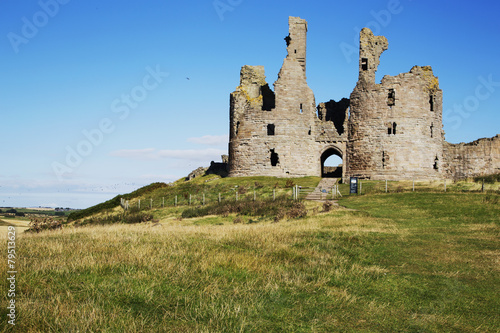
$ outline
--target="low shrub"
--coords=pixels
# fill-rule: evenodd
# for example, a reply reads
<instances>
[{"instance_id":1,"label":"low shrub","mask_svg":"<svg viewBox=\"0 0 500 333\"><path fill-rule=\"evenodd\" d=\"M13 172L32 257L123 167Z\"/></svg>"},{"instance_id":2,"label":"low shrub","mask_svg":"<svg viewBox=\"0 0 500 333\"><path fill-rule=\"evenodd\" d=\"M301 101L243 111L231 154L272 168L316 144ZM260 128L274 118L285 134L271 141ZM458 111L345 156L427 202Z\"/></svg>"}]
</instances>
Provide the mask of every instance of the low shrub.
<instances>
[{"instance_id":1,"label":"low shrub","mask_svg":"<svg viewBox=\"0 0 500 333\"><path fill-rule=\"evenodd\" d=\"M279 209L274 218L274 222L278 222L283 219L285 218L286 214L285 209Z\"/></svg>"},{"instance_id":2,"label":"low shrub","mask_svg":"<svg viewBox=\"0 0 500 333\"><path fill-rule=\"evenodd\" d=\"M77 226L92 225L98 224L96 225L102 225L118 223L124 223L131 224L147 222L153 220L153 215L149 213L139 212L132 213L128 213L115 215L107 215L103 217L96 217L88 219L78 221L74 224Z\"/></svg>"},{"instance_id":3,"label":"low shrub","mask_svg":"<svg viewBox=\"0 0 500 333\"><path fill-rule=\"evenodd\" d=\"M323 204L323 210L324 212L328 212L331 211L332 207L333 207L333 203L329 201L325 201Z\"/></svg>"},{"instance_id":4,"label":"low shrub","mask_svg":"<svg viewBox=\"0 0 500 333\"><path fill-rule=\"evenodd\" d=\"M484 181L484 183L492 184L496 182L500 182L500 173L496 173L498 174L494 174L482 176L474 177L474 182L476 182L480 183Z\"/></svg>"},{"instance_id":5,"label":"low shrub","mask_svg":"<svg viewBox=\"0 0 500 333\"><path fill-rule=\"evenodd\" d=\"M46 218L33 218L30 220L29 227L26 231L27 232L38 233L45 230L53 230L60 229L62 228L62 224L60 220L56 220L52 218L48 217L44 217Z\"/></svg>"},{"instance_id":6,"label":"low shrub","mask_svg":"<svg viewBox=\"0 0 500 333\"><path fill-rule=\"evenodd\" d=\"M305 216L307 213L305 206L302 202L292 201L285 198L280 198L275 200L245 200L213 204L204 206L199 206L185 209L181 215L184 218L189 218L200 217L208 215L218 215L226 217L230 214L234 213L245 216L264 217L288 216L292 218Z\"/></svg>"},{"instance_id":7,"label":"low shrub","mask_svg":"<svg viewBox=\"0 0 500 333\"><path fill-rule=\"evenodd\" d=\"M288 217L293 218L302 218L306 216L307 216L307 210L305 204L302 202L294 202L292 206L289 210L287 214Z\"/></svg>"}]
</instances>

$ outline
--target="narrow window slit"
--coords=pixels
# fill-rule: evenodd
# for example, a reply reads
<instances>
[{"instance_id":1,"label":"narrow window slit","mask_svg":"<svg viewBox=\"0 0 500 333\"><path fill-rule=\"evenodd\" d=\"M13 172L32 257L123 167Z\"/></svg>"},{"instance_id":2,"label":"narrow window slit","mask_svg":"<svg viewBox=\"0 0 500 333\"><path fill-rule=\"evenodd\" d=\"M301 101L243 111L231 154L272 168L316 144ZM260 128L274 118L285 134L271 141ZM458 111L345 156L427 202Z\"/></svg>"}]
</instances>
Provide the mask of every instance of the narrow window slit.
<instances>
[{"instance_id":1,"label":"narrow window slit","mask_svg":"<svg viewBox=\"0 0 500 333\"><path fill-rule=\"evenodd\" d=\"M394 106L395 104L395 90L393 89L389 89L388 95L388 99L387 102L388 106Z\"/></svg>"},{"instance_id":2,"label":"narrow window slit","mask_svg":"<svg viewBox=\"0 0 500 333\"><path fill-rule=\"evenodd\" d=\"M367 71L368 69L368 59L366 58L362 58L361 61L361 66L363 71Z\"/></svg>"},{"instance_id":3,"label":"narrow window slit","mask_svg":"<svg viewBox=\"0 0 500 333\"><path fill-rule=\"evenodd\" d=\"M273 124L268 124L267 127L267 135L270 136L274 136L275 134L275 125Z\"/></svg>"}]
</instances>

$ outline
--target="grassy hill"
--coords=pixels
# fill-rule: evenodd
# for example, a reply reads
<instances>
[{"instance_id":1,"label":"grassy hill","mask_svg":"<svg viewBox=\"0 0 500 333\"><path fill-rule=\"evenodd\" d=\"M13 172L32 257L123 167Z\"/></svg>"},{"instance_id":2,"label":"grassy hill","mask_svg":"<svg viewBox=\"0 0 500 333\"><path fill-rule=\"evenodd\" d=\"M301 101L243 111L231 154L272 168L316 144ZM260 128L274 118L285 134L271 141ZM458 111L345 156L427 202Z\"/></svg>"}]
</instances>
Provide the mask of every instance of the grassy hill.
<instances>
[{"instance_id":1,"label":"grassy hill","mask_svg":"<svg viewBox=\"0 0 500 333\"><path fill-rule=\"evenodd\" d=\"M65 227L63 231L18 235L17 319L15 329L6 324L7 308L0 307L0 332L88 332L355 332L359 331L382 332L497 332L500 328L498 291L500 286L499 268L500 204L498 193L472 193L427 191L401 192L397 183L392 191L358 196L344 196L339 202L341 206L326 212L320 203L306 203L307 216L299 218L285 217L276 223L270 216L262 218L233 212L182 219L182 213L189 205L146 209L159 223L93 225L82 228ZM204 193L234 193L235 186L246 188L247 204L252 204L254 193L270 196L269 185L285 197L291 194L285 180L267 179L203 179L191 184L182 183L186 191L164 186L129 197L131 202L164 196L171 200L197 188L196 201ZM86 218L118 214L123 210L119 205L97 210ZM7 302L6 284L1 284L0 292L3 305ZM313 185L320 179L304 179L296 181ZM0 264L0 270L7 271L4 259ZM203 208L199 200L191 208ZM379 185L367 182L367 188Z\"/></svg>"},{"instance_id":2,"label":"grassy hill","mask_svg":"<svg viewBox=\"0 0 500 333\"><path fill-rule=\"evenodd\" d=\"M182 179L173 184L155 183L139 189L129 194L120 195L110 200L84 210L74 212L69 215L68 221L76 224L127 222L130 214L134 223L137 217L144 216L153 218L163 218L167 216L176 216L180 215L189 208L221 203L233 206L236 202L243 203L251 201L270 201L274 198L278 200L292 198L294 186L313 188L319 183L320 177L306 177L294 179L282 179L270 177L222 178L214 175L210 175L192 180L187 182ZM122 199L128 201L130 209L126 213L120 204Z\"/></svg>"}]
</instances>

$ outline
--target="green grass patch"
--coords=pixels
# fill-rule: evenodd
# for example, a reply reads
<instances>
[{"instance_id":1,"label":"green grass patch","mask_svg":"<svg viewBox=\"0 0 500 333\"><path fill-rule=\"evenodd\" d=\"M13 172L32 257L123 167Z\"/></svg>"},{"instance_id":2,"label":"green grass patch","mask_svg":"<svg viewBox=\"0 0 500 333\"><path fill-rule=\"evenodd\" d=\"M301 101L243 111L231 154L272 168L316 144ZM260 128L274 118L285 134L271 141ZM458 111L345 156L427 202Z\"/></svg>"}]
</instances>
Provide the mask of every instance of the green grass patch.
<instances>
[{"instance_id":1,"label":"green grass patch","mask_svg":"<svg viewBox=\"0 0 500 333\"><path fill-rule=\"evenodd\" d=\"M126 225L122 224L83 228L71 228L39 234L23 234L18 240L17 320L15 330L6 325L6 307L0 308L0 332L76 331L173 332L437 332L497 332L500 326L498 288L499 284L499 207L494 194L432 193L398 193L357 196L342 199L340 204L353 210L334 209L330 212L279 223L253 216L230 214L226 217L208 215L198 218L163 221L161 227L148 224ZM1 284L0 294L3 304L7 301L6 284ZM5 262L0 260L0 270L6 270ZM241 223L233 223L235 218L243 218Z\"/></svg>"}]
</instances>

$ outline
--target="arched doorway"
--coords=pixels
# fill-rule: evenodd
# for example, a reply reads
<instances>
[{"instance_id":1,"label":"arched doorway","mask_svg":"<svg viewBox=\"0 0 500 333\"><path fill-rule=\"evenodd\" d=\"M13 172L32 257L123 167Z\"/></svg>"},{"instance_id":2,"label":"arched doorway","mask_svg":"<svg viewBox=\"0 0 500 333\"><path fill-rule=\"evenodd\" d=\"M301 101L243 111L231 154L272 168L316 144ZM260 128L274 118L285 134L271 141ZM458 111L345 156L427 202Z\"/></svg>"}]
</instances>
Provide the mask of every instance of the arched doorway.
<instances>
[{"instance_id":1,"label":"arched doorway","mask_svg":"<svg viewBox=\"0 0 500 333\"><path fill-rule=\"evenodd\" d=\"M342 178L343 174L343 161L342 157L343 155L339 148L333 147L328 147L321 155L321 176L324 178Z\"/></svg>"}]
</instances>

